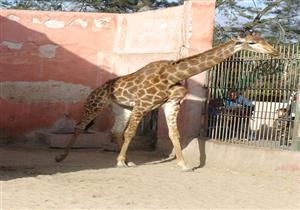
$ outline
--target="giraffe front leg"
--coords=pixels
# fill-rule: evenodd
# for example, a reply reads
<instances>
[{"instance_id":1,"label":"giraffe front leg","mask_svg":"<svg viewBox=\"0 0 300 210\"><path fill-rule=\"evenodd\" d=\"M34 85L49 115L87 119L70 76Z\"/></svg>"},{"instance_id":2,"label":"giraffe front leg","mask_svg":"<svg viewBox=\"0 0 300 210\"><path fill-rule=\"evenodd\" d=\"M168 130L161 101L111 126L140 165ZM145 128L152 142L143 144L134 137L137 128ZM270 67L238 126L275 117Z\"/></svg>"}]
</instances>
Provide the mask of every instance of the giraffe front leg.
<instances>
[{"instance_id":1,"label":"giraffe front leg","mask_svg":"<svg viewBox=\"0 0 300 210\"><path fill-rule=\"evenodd\" d=\"M178 99L173 101L169 101L165 104L164 105L164 110L168 127L169 131L169 136L171 140L174 147L175 152L177 161L177 165L179 165L182 169L182 171L191 171L193 170L189 167L187 165L184 160L182 153L180 142L180 137L177 125L177 116L179 112L180 106Z\"/></svg>"},{"instance_id":2,"label":"giraffe front leg","mask_svg":"<svg viewBox=\"0 0 300 210\"><path fill-rule=\"evenodd\" d=\"M136 133L137 128L139 123L143 116L143 112L139 111L136 110L138 109L134 109L130 117L128 125L124 133L124 141L120 152L117 159L117 167L123 167L134 166L135 164L131 162L129 163L127 163L127 159L126 155L128 148L129 145L132 139Z\"/></svg>"}]
</instances>

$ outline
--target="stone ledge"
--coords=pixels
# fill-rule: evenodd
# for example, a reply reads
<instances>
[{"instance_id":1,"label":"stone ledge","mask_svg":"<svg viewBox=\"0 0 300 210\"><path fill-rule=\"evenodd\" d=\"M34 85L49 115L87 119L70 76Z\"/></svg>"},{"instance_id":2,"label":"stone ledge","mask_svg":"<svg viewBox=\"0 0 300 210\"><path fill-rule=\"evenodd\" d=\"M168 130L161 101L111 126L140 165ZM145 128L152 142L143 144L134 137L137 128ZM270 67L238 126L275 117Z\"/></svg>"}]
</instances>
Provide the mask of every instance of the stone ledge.
<instances>
[{"instance_id":1,"label":"stone ledge","mask_svg":"<svg viewBox=\"0 0 300 210\"><path fill-rule=\"evenodd\" d=\"M265 148L249 147L245 145L236 145L214 142L211 140L202 140L197 138L193 138L183 149L183 155L187 163L188 164L193 167L202 167L207 164L212 165L222 165L226 168L230 169L250 171L289 171L300 172L300 152L295 151L279 150Z\"/></svg>"},{"instance_id":2,"label":"stone ledge","mask_svg":"<svg viewBox=\"0 0 300 210\"><path fill-rule=\"evenodd\" d=\"M78 136L78 137L72 148L97 148L101 147L103 142L109 142L111 138L111 134L106 132L91 132L87 133L84 133ZM60 134L52 133L45 131L38 131L40 132L36 132L36 135L39 140L44 142L51 147L56 148L65 148L71 138L73 134Z\"/></svg>"}]
</instances>

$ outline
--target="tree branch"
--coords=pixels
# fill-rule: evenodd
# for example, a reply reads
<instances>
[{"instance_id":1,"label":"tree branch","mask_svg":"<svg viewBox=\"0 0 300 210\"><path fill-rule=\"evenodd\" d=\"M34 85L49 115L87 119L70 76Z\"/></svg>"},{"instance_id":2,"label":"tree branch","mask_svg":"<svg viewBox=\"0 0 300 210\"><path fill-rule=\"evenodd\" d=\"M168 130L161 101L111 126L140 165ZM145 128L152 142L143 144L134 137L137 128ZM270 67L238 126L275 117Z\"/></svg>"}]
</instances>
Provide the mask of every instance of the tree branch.
<instances>
[{"instance_id":1,"label":"tree branch","mask_svg":"<svg viewBox=\"0 0 300 210\"><path fill-rule=\"evenodd\" d=\"M265 7L262 11L258 12L258 13L251 23L250 23L245 26L245 30L248 31L252 29L257 25L261 23L261 18L267 13L274 7L278 5L282 2L284 1L282 0L278 0L278 1L271 3Z\"/></svg>"}]
</instances>

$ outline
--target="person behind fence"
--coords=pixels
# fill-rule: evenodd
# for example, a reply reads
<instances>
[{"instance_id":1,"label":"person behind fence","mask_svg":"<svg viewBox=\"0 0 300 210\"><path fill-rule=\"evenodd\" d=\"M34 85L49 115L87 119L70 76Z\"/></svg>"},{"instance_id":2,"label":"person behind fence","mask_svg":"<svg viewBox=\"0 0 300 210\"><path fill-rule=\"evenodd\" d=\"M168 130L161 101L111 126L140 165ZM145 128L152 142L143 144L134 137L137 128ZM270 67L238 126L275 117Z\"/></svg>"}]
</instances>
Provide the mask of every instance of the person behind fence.
<instances>
[{"instance_id":1,"label":"person behind fence","mask_svg":"<svg viewBox=\"0 0 300 210\"><path fill-rule=\"evenodd\" d=\"M228 96L226 100L225 101L225 105L229 108L233 109L242 108L242 107L249 108L252 112L254 108L253 102L249 99L243 96L238 94L238 92L232 89L228 91Z\"/></svg>"},{"instance_id":2,"label":"person behind fence","mask_svg":"<svg viewBox=\"0 0 300 210\"><path fill-rule=\"evenodd\" d=\"M232 89L231 88L228 92L228 96L225 101L225 106L230 112L236 116L243 118L245 119L243 120L239 120L239 126L235 125L234 128L235 133L237 134L242 133L246 134L242 136L248 137L251 139L255 139L255 133L251 132L250 128L249 127L250 120L254 113L255 106L251 100L241 95L236 91Z\"/></svg>"}]
</instances>

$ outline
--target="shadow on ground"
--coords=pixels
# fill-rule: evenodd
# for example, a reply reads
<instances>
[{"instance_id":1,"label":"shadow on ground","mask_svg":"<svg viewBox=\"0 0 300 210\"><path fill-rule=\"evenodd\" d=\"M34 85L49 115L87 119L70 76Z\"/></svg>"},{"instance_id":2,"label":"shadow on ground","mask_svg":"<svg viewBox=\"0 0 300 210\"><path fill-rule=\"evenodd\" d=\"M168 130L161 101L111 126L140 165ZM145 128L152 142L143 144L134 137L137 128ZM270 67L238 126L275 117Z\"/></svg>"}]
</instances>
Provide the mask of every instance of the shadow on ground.
<instances>
[{"instance_id":1,"label":"shadow on ground","mask_svg":"<svg viewBox=\"0 0 300 210\"><path fill-rule=\"evenodd\" d=\"M32 146L11 144L13 145L0 146L0 180L10 180L18 178L31 177L35 177L39 175L51 175L59 173L64 173L75 172L85 170L93 170L115 168L117 154L116 152L104 151L103 148L93 149L73 149L67 159L60 163L55 162L54 157L62 152L62 149L51 149L44 146L34 147ZM128 156L129 156L129 160L139 165L149 162L159 160L163 158L163 156L157 152L151 151L129 151Z\"/></svg>"}]
</instances>

